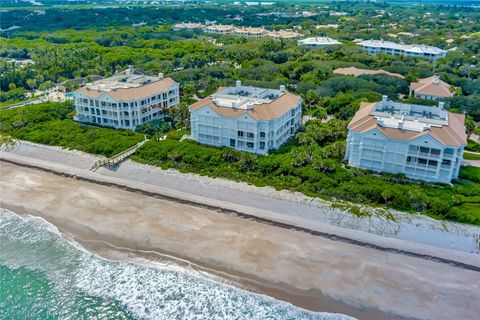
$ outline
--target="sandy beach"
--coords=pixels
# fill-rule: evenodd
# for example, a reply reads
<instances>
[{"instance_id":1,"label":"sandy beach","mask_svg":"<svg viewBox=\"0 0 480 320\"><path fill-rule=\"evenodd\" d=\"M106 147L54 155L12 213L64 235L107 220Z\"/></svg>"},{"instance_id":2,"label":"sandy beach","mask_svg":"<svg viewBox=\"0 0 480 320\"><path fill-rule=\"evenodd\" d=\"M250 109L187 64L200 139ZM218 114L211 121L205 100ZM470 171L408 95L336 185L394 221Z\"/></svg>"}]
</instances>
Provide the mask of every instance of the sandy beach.
<instances>
[{"instance_id":1,"label":"sandy beach","mask_svg":"<svg viewBox=\"0 0 480 320\"><path fill-rule=\"evenodd\" d=\"M419 255L414 256L395 251L375 249L376 236L363 234L363 240L372 240L372 246L364 246L304 232L240 217L221 210L168 200L97 183L66 177L1 161L1 207L23 214L31 214L43 217L58 227L62 232L70 234L87 248L110 258L124 258L129 255L138 255L153 259L173 259L182 263L192 263L194 268L203 270L251 290L265 293L309 309L349 314L361 319L394 319L398 317L425 319L475 319L480 311L477 301L480 301L480 258L476 255L420 245L414 246L401 240L386 238L384 242L391 247L407 249ZM460 263L458 265L435 261L421 256L426 253ZM352 239L359 239L362 234L350 231ZM43 160L37 159L32 164L41 165ZM462 263L468 265L470 269L461 267Z\"/></svg>"}]
</instances>

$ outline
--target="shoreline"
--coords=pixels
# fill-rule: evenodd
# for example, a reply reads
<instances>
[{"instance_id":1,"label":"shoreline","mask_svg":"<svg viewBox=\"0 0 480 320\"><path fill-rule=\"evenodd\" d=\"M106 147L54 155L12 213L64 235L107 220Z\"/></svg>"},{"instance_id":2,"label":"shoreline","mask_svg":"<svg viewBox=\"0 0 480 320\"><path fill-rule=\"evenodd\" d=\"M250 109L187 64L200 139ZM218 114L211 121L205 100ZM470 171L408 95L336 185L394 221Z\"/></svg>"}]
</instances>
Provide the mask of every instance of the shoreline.
<instances>
[{"instance_id":1,"label":"shoreline","mask_svg":"<svg viewBox=\"0 0 480 320\"><path fill-rule=\"evenodd\" d=\"M227 215L231 215L276 227L302 232L312 235L325 238L330 240L344 242L350 244L398 254L448 264L460 268L480 272L480 264L471 263L447 258L443 254L437 256L429 254L425 252L421 253L396 247L390 247L368 242L345 236L316 230L294 224L290 224L239 211L234 209L211 205L210 204L159 193L106 181L101 181L79 175L54 170L31 164L27 164L8 159L0 158L0 163L4 162L34 170L38 170L63 177L87 182L104 186L123 190L134 193L191 206L202 208L219 212Z\"/></svg>"},{"instance_id":2,"label":"shoreline","mask_svg":"<svg viewBox=\"0 0 480 320\"><path fill-rule=\"evenodd\" d=\"M358 318L373 319L376 313L380 319L391 319L395 313L405 317L426 318L449 314L468 319L479 311L474 303L479 288L473 279L478 278L478 272L455 267L448 264L382 251L316 236L307 233L260 223L247 219L213 210L182 204L106 186L22 167L2 162L2 193L2 206L18 213L22 212L41 216L92 249L96 246L100 253L108 252L105 247L91 241L97 239L121 247L132 249L138 254L145 250L167 254L211 269L224 271L226 275L241 275L241 279L259 279L261 285L252 289L310 309L316 308L329 312L318 305L322 300L329 307L345 310L353 309L368 312ZM410 301L401 301L405 289L415 298L415 305ZM468 256L474 262L479 259L471 255L444 250L457 257ZM251 282L243 280L244 286L248 289ZM21 201L28 195L29 202Z\"/></svg>"},{"instance_id":3,"label":"shoreline","mask_svg":"<svg viewBox=\"0 0 480 320\"><path fill-rule=\"evenodd\" d=\"M260 277L234 270L213 265L200 260L194 260L173 252L163 252L146 248L139 244L123 239L98 234L91 230L84 228L75 227L67 221L55 219L41 212L33 210L27 210L23 207L1 203L0 207L21 216L31 216L40 217L56 227L62 235L72 239L88 251L105 259L145 265L150 268L154 268L157 262L172 263L184 268L190 268L205 278L251 292L267 296L290 303L295 306L311 311L344 314L360 319L377 320L405 320L409 318L364 305L350 304L339 299L335 299L315 289L303 290L287 284L268 281Z\"/></svg>"},{"instance_id":4,"label":"shoreline","mask_svg":"<svg viewBox=\"0 0 480 320\"><path fill-rule=\"evenodd\" d=\"M377 212L375 208L371 208L371 215L357 216L338 208L331 207L331 203L319 198L309 197L303 194L286 190L276 190L270 187L259 187L245 183L218 178L212 178L190 173L182 173L171 169L167 170L127 160L118 166L107 168L101 168L93 174L89 169L94 162L103 158L75 150L69 150L58 147L41 145L25 141L19 141L15 147L7 151L0 151L0 158L9 159L28 165L32 164L42 168L88 178L92 180L110 183L113 181L117 184L154 192L179 198L230 209L290 224L300 222L309 229L321 230L331 234L341 235L363 241L367 235L369 243L379 242L382 246L405 243L397 240L404 240L424 247L423 253L430 254L427 248L436 247L446 249L451 253L445 256L450 259L451 254L458 251L462 252L480 254L480 227L452 222L435 220L424 215L406 213L390 210L387 218L383 212Z\"/></svg>"}]
</instances>

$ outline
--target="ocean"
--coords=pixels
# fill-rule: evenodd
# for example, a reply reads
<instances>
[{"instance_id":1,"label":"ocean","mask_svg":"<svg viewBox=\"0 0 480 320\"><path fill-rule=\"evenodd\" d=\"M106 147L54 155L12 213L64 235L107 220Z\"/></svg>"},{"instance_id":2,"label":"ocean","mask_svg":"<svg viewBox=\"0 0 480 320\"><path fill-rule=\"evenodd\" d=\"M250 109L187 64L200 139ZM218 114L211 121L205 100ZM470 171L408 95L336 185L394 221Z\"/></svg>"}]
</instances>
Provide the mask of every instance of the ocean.
<instances>
[{"instance_id":1,"label":"ocean","mask_svg":"<svg viewBox=\"0 0 480 320\"><path fill-rule=\"evenodd\" d=\"M349 320L354 319L346 315L309 311L265 295L250 292L210 278L192 269L171 263L149 262L145 260L133 261L117 261L105 259L88 251L73 240L62 235L57 228L41 218L30 216L20 216L8 210L0 209L0 319L63 319L89 319L217 319L306 319Z\"/></svg>"}]
</instances>

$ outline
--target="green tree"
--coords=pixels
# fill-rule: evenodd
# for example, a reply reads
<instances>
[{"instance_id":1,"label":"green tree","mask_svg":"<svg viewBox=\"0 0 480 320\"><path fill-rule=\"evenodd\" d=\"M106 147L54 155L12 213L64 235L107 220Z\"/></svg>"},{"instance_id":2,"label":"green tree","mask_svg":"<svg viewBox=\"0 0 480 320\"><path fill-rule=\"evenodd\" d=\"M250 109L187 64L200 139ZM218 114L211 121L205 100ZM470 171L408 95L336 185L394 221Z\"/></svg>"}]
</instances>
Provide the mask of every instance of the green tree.
<instances>
[{"instance_id":1,"label":"green tree","mask_svg":"<svg viewBox=\"0 0 480 320\"><path fill-rule=\"evenodd\" d=\"M467 115L465 119L465 123L466 129L468 136L475 132L476 124L472 116Z\"/></svg>"}]
</instances>

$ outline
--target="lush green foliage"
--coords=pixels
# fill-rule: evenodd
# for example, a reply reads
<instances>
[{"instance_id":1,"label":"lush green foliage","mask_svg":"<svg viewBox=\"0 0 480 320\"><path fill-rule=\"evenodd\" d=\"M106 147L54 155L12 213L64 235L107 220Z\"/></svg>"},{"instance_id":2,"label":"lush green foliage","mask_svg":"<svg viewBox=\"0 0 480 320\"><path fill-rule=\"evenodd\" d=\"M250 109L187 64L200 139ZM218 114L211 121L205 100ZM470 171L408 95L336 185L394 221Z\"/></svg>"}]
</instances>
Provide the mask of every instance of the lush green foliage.
<instances>
[{"instance_id":1,"label":"lush green foliage","mask_svg":"<svg viewBox=\"0 0 480 320\"><path fill-rule=\"evenodd\" d=\"M467 160L480 160L480 154L467 152L464 152L464 156L463 158Z\"/></svg>"},{"instance_id":2,"label":"lush green foliage","mask_svg":"<svg viewBox=\"0 0 480 320\"><path fill-rule=\"evenodd\" d=\"M352 95L357 99L371 100L385 94L392 98L408 94L408 81L429 76L436 70L444 80L459 88L458 95L451 99L450 106L473 116L476 121L480 121L480 66L478 62L480 43L477 38L461 37L477 32L480 13L463 6L451 7L436 5L415 6L384 3L335 2L323 7L301 2L301 10L316 11L317 15L310 17L295 17L300 8L284 0L267 9L282 12L288 16L262 15L267 10L261 6L233 6L227 3L215 4L193 3L179 7L175 5L138 6L130 7L119 5L106 9L93 4L87 7L71 5L66 16L64 7L52 7L46 3L45 14L22 8L5 11L0 22L3 29L16 24L22 28L2 32L0 57L19 59L32 59L34 63L26 66L4 60L0 62L0 86L3 92L10 90L10 85L31 90L74 78L79 79L94 75L107 76L132 64L151 73L163 72L181 83L190 82L199 97L206 96L220 86L233 83L238 78L247 84L274 87L285 83L290 90L305 96L310 89L320 98L333 97L341 93ZM249 40L240 37L209 35L196 31L171 31L170 24L183 21L195 21L202 22L206 20L226 24L264 26L270 29L286 29L300 26L303 36L327 35L343 42L342 46L320 49L299 48L294 41L275 41L271 39ZM434 45L445 49L458 48L434 64L426 60L402 56L379 55L375 57L367 55L352 40L359 39L380 39ZM337 76L332 73L334 69L349 66L386 70L404 75L405 80L383 75L354 77ZM316 29L316 24L334 23L341 26L337 29ZM343 11L349 17L334 17L328 11ZM149 25L133 27L132 23L144 21ZM73 89L78 83L66 82L67 89ZM444 41L449 38L454 40L449 45ZM416 32L407 36L400 32ZM389 14L378 14L384 10ZM312 104L312 115L316 106Z\"/></svg>"},{"instance_id":3,"label":"lush green foliage","mask_svg":"<svg viewBox=\"0 0 480 320\"><path fill-rule=\"evenodd\" d=\"M468 140L468 145L467 143L466 150L467 150L475 152L480 152L480 143L478 143L472 140Z\"/></svg>"},{"instance_id":4,"label":"lush green foliage","mask_svg":"<svg viewBox=\"0 0 480 320\"><path fill-rule=\"evenodd\" d=\"M480 180L478 168L468 167L462 169L462 180L453 186L443 185L432 185L414 182L410 182L400 175L379 175L346 166L342 161L344 154L344 140L346 135L345 122L338 120L332 120L327 123L322 123L318 120L309 122L303 131L298 133L295 139L277 151L267 156L258 156L228 148L217 148L200 145L192 141L186 140L182 142L170 138L159 142L150 141L137 151L133 158L136 161L166 168L174 168L181 171L248 182L260 186L273 186L278 189L296 190L315 197L332 198L373 205L383 205L400 210L425 213L437 218L480 225Z\"/></svg>"},{"instance_id":5,"label":"lush green foliage","mask_svg":"<svg viewBox=\"0 0 480 320\"><path fill-rule=\"evenodd\" d=\"M75 122L71 118L73 108L67 103L46 103L0 111L0 133L18 139L26 140L47 145L58 146L71 149L75 149L94 154L104 155L108 157L113 155L132 146L143 139L143 135L133 133L132 131L103 128L81 125Z\"/></svg>"}]
</instances>

